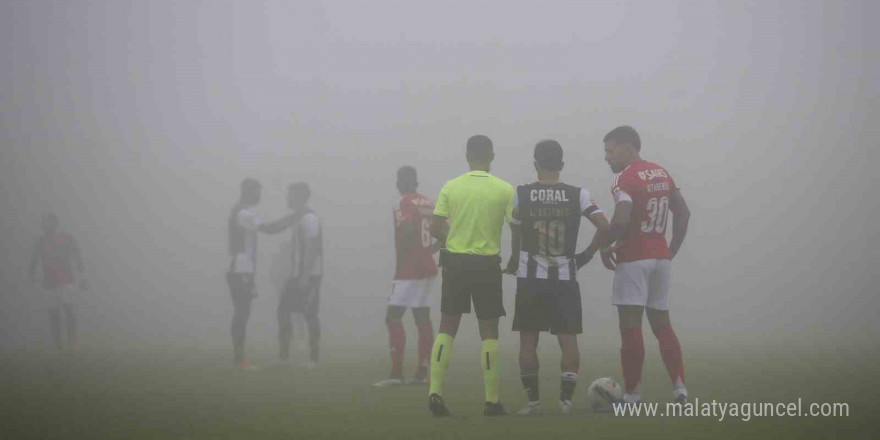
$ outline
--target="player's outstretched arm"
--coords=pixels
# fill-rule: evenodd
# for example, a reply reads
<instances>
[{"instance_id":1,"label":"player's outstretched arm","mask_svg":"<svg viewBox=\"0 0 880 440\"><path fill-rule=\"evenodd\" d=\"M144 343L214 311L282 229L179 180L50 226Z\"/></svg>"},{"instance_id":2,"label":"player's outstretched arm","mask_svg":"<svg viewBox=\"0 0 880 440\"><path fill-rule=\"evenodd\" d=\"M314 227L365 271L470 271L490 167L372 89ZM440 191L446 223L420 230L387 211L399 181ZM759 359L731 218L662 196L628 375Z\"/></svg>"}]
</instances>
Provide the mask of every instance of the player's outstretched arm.
<instances>
[{"instance_id":1,"label":"player's outstretched arm","mask_svg":"<svg viewBox=\"0 0 880 440\"><path fill-rule=\"evenodd\" d=\"M587 217L596 228L594 235L591 242L585 250L576 256L576 261L578 268L582 267L588 263L606 240L605 236L608 235L610 226L608 221L603 212L594 212Z\"/></svg>"},{"instance_id":2,"label":"player's outstretched arm","mask_svg":"<svg viewBox=\"0 0 880 440\"><path fill-rule=\"evenodd\" d=\"M300 216L295 213L294 214L290 214L270 223L265 223L258 226L258 230L263 233L270 234L277 234L285 231L298 221Z\"/></svg>"},{"instance_id":3,"label":"player's outstretched arm","mask_svg":"<svg viewBox=\"0 0 880 440\"><path fill-rule=\"evenodd\" d=\"M674 259L681 247L687 234L688 226L691 213L683 196L680 190L676 190L670 194L670 199L669 210L673 213L672 226L672 238L670 244L670 259Z\"/></svg>"}]
</instances>

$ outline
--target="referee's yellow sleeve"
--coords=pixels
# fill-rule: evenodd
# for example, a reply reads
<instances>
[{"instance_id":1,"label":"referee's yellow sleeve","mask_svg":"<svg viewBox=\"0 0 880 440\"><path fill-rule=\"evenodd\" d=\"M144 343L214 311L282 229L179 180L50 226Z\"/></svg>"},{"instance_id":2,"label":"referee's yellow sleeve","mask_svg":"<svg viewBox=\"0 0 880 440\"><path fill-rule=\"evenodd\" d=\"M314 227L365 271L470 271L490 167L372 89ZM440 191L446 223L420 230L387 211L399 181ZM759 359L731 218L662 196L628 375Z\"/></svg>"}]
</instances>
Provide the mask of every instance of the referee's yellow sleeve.
<instances>
[{"instance_id":1,"label":"referee's yellow sleeve","mask_svg":"<svg viewBox=\"0 0 880 440\"><path fill-rule=\"evenodd\" d=\"M449 217L448 194L448 190L447 185L444 185L439 194L436 201L435 208L433 214L439 216L445 217Z\"/></svg>"}]
</instances>

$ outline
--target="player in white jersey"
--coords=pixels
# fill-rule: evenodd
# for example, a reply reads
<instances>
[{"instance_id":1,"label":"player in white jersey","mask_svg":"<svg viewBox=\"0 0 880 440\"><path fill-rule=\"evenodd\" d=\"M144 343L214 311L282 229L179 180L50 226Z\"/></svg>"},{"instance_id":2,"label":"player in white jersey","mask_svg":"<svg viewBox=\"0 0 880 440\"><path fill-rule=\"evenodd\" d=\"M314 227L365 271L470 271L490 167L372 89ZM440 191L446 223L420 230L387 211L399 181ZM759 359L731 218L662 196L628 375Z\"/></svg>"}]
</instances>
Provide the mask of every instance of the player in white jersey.
<instances>
[{"instance_id":1,"label":"player in white jersey","mask_svg":"<svg viewBox=\"0 0 880 440\"><path fill-rule=\"evenodd\" d=\"M288 186L288 206L293 210L296 221L292 223L292 275L280 298L277 313L279 324L279 358L283 362L289 358L289 347L292 336L292 313L303 313L309 333L310 368L316 368L318 360L320 337L319 307L320 287L323 274L323 246L321 222L316 213L307 205L311 194L309 186L303 181Z\"/></svg>"}]
</instances>

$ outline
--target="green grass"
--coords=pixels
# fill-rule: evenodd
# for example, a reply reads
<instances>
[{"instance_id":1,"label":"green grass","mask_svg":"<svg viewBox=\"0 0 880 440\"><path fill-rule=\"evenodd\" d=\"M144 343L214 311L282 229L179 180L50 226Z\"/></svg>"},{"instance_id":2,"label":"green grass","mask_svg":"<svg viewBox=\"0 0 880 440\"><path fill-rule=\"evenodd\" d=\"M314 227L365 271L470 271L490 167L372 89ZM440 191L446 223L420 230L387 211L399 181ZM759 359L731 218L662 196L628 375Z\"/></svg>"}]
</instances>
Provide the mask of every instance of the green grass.
<instances>
[{"instance_id":1,"label":"green grass","mask_svg":"<svg viewBox=\"0 0 880 440\"><path fill-rule=\"evenodd\" d=\"M558 391L558 350L548 341L543 342L541 384L546 414L536 418L485 419L481 415L483 396L476 346L463 341L453 354L445 397L455 417L439 421L428 416L425 388L372 389L369 384L386 376L387 356L384 351L328 348L322 369L311 371L298 367L243 373L228 368L227 351L219 348L84 349L75 353L43 351L12 351L1 353L0 372L0 439L56 438L199 439L308 438L454 439L469 438L529 439L640 438L876 438L880 433L880 407L876 399L880 362L876 350L795 349L780 347L710 349L697 346L685 347L688 384L694 398L732 402L785 402L803 398L805 402L847 402L850 407L850 418L753 418L750 422L728 419L720 422L712 418L626 418L589 411L584 394L591 379L604 375L620 378L616 347L585 347L574 416L556 414L555 401ZM643 399L665 403L671 397L668 379L654 347L649 347L645 368ZM502 347L503 367L502 399L512 412L526 401L518 380L514 341ZM270 355L271 346L251 350ZM257 357L255 361L271 362L269 357Z\"/></svg>"}]
</instances>

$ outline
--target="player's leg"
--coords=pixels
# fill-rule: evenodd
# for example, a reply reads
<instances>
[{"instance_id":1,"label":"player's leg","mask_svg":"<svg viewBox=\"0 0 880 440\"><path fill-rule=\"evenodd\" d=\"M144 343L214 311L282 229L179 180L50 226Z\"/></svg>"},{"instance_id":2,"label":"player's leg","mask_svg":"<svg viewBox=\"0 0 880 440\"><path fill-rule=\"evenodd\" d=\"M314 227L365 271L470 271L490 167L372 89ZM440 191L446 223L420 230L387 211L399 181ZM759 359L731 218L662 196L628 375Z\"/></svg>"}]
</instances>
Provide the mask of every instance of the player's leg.
<instances>
[{"instance_id":1,"label":"player's leg","mask_svg":"<svg viewBox=\"0 0 880 440\"><path fill-rule=\"evenodd\" d=\"M619 329L621 337L621 362L624 379L624 400L630 402L637 402L640 398L642 370L645 354L642 330L642 318L648 299L650 273L653 267L653 260L642 260L630 262L621 262L616 266L613 284L613 303L618 307Z\"/></svg>"},{"instance_id":2,"label":"player's leg","mask_svg":"<svg viewBox=\"0 0 880 440\"><path fill-rule=\"evenodd\" d=\"M411 383L418 384L427 384L428 369L434 337L432 323L430 316L430 308L426 306L411 309L418 335L418 347L417 368Z\"/></svg>"},{"instance_id":3,"label":"player's leg","mask_svg":"<svg viewBox=\"0 0 880 440\"><path fill-rule=\"evenodd\" d=\"M477 317L482 342L481 357L481 364L483 372L486 402L484 408L484 416L500 416L508 414L501 404L499 399L500 377L500 357L498 347L498 327L500 317L506 314L503 306L500 258L480 262L470 266L471 270L469 274L472 278L470 284L473 290L473 298L475 313Z\"/></svg>"},{"instance_id":4,"label":"player's leg","mask_svg":"<svg viewBox=\"0 0 880 440\"><path fill-rule=\"evenodd\" d=\"M400 385L404 385L403 376L403 358L405 349L406 339L402 318L407 308L397 305L387 305L385 321L388 330L391 364L391 370L388 379L383 380L374 384L375 387L383 387Z\"/></svg>"},{"instance_id":5,"label":"player's leg","mask_svg":"<svg viewBox=\"0 0 880 440\"><path fill-rule=\"evenodd\" d=\"M678 400L682 399L687 399L687 391L685 385L684 369L680 344L671 324L668 311L647 308L647 316L653 332L658 341L661 356L668 373L673 386L674 399Z\"/></svg>"},{"instance_id":6,"label":"player's leg","mask_svg":"<svg viewBox=\"0 0 880 440\"><path fill-rule=\"evenodd\" d=\"M444 294L440 326L431 351L429 393L429 409L435 417L446 417L450 415L442 398L444 382L452 352L454 340L460 325L461 313L453 314L454 307L445 305L446 295Z\"/></svg>"},{"instance_id":7,"label":"player's leg","mask_svg":"<svg viewBox=\"0 0 880 440\"><path fill-rule=\"evenodd\" d=\"M521 378L521 382L527 395L528 401L527 405L516 414L521 415L533 415L539 412L540 403L539 380L538 376L539 368L539 360L537 354L537 349L539 338L539 331L520 331L520 343L519 362Z\"/></svg>"},{"instance_id":8,"label":"player's leg","mask_svg":"<svg viewBox=\"0 0 880 440\"><path fill-rule=\"evenodd\" d=\"M452 352L455 337L460 326L461 314L449 314L445 312L441 314L441 320L437 336L432 347L430 366L430 380L429 395L435 394L441 396L443 392L443 385Z\"/></svg>"},{"instance_id":9,"label":"player's leg","mask_svg":"<svg viewBox=\"0 0 880 440\"><path fill-rule=\"evenodd\" d=\"M631 403L638 402L640 398L642 371L645 353L642 329L642 317L645 307L629 305L618 305L619 327L621 338L621 362L625 386L624 400Z\"/></svg>"},{"instance_id":10,"label":"player's leg","mask_svg":"<svg viewBox=\"0 0 880 440\"><path fill-rule=\"evenodd\" d=\"M49 314L50 324L50 328L51 334L55 347L59 349L62 348L61 325L61 307L57 305L53 305L48 308Z\"/></svg>"},{"instance_id":11,"label":"player's leg","mask_svg":"<svg viewBox=\"0 0 880 440\"><path fill-rule=\"evenodd\" d=\"M580 363L580 355L576 334L558 334L557 337L562 354L561 364L560 395L559 399L560 403L560 408L563 413L570 413L571 409L571 404L577 384L578 374Z\"/></svg>"},{"instance_id":12,"label":"player's leg","mask_svg":"<svg viewBox=\"0 0 880 440\"><path fill-rule=\"evenodd\" d=\"M303 353L307 352L308 350L307 334L308 330L305 320L301 313L292 313L292 344L296 352Z\"/></svg>"},{"instance_id":13,"label":"player's leg","mask_svg":"<svg viewBox=\"0 0 880 440\"><path fill-rule=\"evenodd\" d=\"M290 281L287 287L281 293L276 313L278 324L278 335L279 351L278 355L280 363L287 363L289 359L290 345L293 334L292 309L293 298L296 293L291 291L292 285Z\"/></svg>"},{"instance_id":14,"label":"player's leg","mask_svg":"<svg viewBox=\"0 0 880 440\"><path fill-rule=\"evenodd\" d=\"M669 260L656 260L656 266L651 275L647 312L647 316L652 330L658 341L662 359L672 382L674 399L678 401L687 401L687 391L685 387L684 369L680 344L671 324L668 311L669 305L669 283L671 271L671 265Z\"/></svg>"},{"instance_id":15,"label":"player's leg","mask_svg":"<svg viewBox=\"0 0 880 440\"><path fill-rule=\"evenodd\" d=\"M549 330L549 322L546 318L546 301L542 300L546 297L537 289L540 285L538 281L518 277L512 330L520 333L519 364L520 368L521 382L529 400L525 407L518 411L516 415L535 415L540 413L539 370L539 360L537 354L537 349L539 338L539 332Z\"/></svg>"},{"instance_id":16,"label":"player's leg","mask_svg":"<svg viewBox=\"0 0 880 440\"><path fill-rule=\"evenodd\" d=\"M77 325L74 307L74 305L70 303L64 303L63 307L67 333L68 345L71 349L76 349L78 345L77 332Z\"/></svg>"},{"instance_id":17,"label":"player's leg","mask_svg":"<svg viewBox=\"0 0 880 440\"><path fill-rule=\"evenodd\" d=\"M321 333L319 315L318 317L319 306L321 276L312 276L309 286L309 296L310 300L306 305L304 316L309 333L310 360L309 365L310 368L316 368L319 356L319 352Z\"/></svg>"},{"instance_id":18,"label":"player's leg","mask_svg":"<svg viewBox=\"0 0 880 440\"><path fill-rule=\"evenodd\" d=\"M553 320L551 326L551 332L557 335L558 342L562 353L561 364L560 392L559 405L561 411L566 414L571 412L573 396L576 388L580 363L580 354L576 336L582 332L582 309L579 285L576 280L557 282L554 290L558 294L550 297L555 299Z\"/></svg>"},{"instance_id":19,"label":"player's leg","mask_svg":"<svg viewBox=\"0 0 880 440\"><path fill-rule=\"evenodd\" d=\"M250 274L229 274L228 279L229 286L234 308L234 312L230 329L233 344L234 360L237 367L244 369L253 369L252 365L245 360L245 349L246 327L251 311L251 303L253 299L253 282Z\"/></svg>"}]
</instances>

